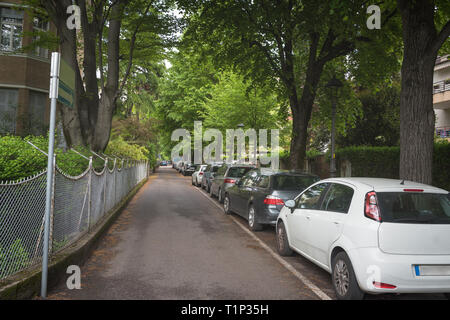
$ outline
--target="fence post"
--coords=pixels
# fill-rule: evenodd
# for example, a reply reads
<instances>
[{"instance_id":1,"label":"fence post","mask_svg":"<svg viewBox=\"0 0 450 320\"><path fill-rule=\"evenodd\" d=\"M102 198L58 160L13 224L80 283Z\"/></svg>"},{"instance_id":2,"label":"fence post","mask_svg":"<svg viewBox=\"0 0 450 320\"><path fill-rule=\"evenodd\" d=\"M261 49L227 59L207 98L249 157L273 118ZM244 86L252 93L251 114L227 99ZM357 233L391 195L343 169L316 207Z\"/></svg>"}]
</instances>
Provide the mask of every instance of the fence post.
<instances>
[{"instance_id":1,"label":"fence post","mask_svg":"<svg viewBox=\"0 0 450 320\"><path fill-rule=\"evenodd\" d=\"M103 208L103 215L107 214L106 213L106 203L107 189L108 181L107 176L108 178L108 172L109 168L108 167L108 163L109 159L107 158L106 157L105 163L104 180L105 180L104 185L104 191Z\"/></svg>"},{"instance_id":2,"label":"fence post","mask_svg":"<svg viewBox=\"0 0 450 320\"><path fill-rule=\"evenodd\" d=\"M114 192L114 197L113 206L114 208L117 203L116 186L116 181L117 165L117 158L115 158L114 161L114 169L113 176L114 174L113 178L114 186L113 188Z\"/></svg>"},{"instance_id":3,"label":"fence post","mask_svg":"<svg viewBox=\"0 0 450 320\"><path fill-rule=\"evenodd\" d=\"M88 214L87 218L88 228L88 232L90 232L90 222L91 212L92 202L91 204L92 198L92 181L93 161L93 156L90 156L89 159L89 169L88 188Z\"/></svg>"}]
</instances>

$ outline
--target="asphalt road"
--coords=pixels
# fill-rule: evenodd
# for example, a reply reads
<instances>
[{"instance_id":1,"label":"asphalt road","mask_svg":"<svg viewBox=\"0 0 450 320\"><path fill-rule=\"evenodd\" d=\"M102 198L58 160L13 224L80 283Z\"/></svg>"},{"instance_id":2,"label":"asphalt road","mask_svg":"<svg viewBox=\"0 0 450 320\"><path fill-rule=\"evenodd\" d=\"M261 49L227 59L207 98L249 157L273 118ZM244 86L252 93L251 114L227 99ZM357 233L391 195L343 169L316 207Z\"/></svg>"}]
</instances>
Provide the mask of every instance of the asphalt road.
<instances>
[{"instance_id":1,"label":"asphalt road","mask_svg":"<svg viewBox=\"0 0 450 320\"><path fill-rule=\"evenodd\" d=\"M261 232L253 233L247 229L245 220L235 215L226 216L217 201L212 199L202 190L191 185L191 177L183 177L171 168L160 168L133 199L100 242L96 250L81 269L82 277L80 290L69 290L64 282L49 292L49 299L168 299L185 300L208 299L231 300L239 299L272 300L335 299L329 274L299 255L283 258L276 254L274 228L269 227ZM369 299L441 299L443 295L381 295Z\"/></svg>"}]
</instances>

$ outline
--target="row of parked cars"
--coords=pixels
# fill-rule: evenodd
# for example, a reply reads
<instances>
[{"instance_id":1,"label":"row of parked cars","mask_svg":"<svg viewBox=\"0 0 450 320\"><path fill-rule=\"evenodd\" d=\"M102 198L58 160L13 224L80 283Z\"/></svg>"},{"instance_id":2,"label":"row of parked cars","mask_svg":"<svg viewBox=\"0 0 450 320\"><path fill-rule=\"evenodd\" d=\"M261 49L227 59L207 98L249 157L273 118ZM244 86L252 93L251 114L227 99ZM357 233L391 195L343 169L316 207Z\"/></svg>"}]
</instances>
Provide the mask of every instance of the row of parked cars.
<instances>
[{"instance_id":1,"label":"row of parked cars","mask_svg":"<svg viewBox=\"0 0 450 320\"><path fill-rule=\"evenodd\" d=\"M321 180L317 176L298 172L273 170L243 165L218 164L196 165L192 175L192 184L202 188L222 203L226 214L236 213L246 219L251 230L257 231L268 225L275 225L277 248L280 255L287 256L297 252L330 273L336 296L340 299L362 299L366 293L376 294L385 293L443 293L449 299L450 285L450 195L448 191L430 186L409 181L373 178L336 178Z\"/></svg>"}]
</instances>

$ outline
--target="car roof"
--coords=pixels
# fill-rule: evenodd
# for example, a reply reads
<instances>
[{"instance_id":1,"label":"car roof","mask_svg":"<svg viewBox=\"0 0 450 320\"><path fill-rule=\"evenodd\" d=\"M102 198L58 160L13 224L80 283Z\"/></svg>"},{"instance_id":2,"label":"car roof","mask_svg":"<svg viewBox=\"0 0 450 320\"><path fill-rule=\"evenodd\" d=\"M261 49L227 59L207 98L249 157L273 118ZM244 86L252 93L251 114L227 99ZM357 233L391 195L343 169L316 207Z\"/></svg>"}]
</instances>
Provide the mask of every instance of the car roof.
<instances>
[{"instance_id":1,"label":"car roof","mask_svg":"<svg viewBox=\"0 0 450 320\"><path fill-rule=\"evenodd\" d=\"M400 192L404 189L414 189L414 188L426 190L428 192L449 193L446 190L432 186L408 180L392 179L381 178L351 177L346 178L331 178L320 181L323 182L340 182L352 184L356 187L362 187L366 188L369 187L376 191L392 189L398 189Z\"/></svg>"},{"instance_id":2,"label":"car roof","mask_svg":"<svg viewBox=\"0 0 450 320\"><path fill-rule=\"evenodd\" d=\"M228 166L230 168L238 167L253 168L257 168L253 165L245 164L230 164L225 163L224 165Z\"/></svg>"},{"instance_id":3,"label":"car roof","mask_svg":"<svg viewBox=\"0 0 450 320\"><path fill-rule=\"evenodd\" d=\"M295 176L314 177L319 177L316 175L304 172L291 171L287 170L281 170L266 168L260 168L257 170L260 170L261 174L268 175L278 175Z\"/></svg>"}]
</instances>

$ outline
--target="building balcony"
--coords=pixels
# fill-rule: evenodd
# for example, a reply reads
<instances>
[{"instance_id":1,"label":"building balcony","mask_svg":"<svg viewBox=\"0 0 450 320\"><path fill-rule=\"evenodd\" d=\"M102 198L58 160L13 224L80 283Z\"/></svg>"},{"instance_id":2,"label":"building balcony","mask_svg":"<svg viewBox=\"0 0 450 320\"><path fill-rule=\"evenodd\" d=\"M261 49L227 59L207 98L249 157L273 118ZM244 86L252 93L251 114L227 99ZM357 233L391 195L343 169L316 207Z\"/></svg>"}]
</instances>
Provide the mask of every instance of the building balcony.
<instances>
[{"instance_id":1,"label":"building balcony","mask_svg":"<svg viewBox=\"0 0 450 320\"><path fill-rule=\"evenodd\" d=\"M444 80L436 82L433 85L433 105L434 109L449 109L450 107L450 80Z\"/></svg>"},{"instance_id":2,"label":"building balcony","mask_svg":"<svg viewBox=\"0 0 450 320\"><path fill-rule=\"evenodd\" d=\"M450 138L450 126L448 127L436 127L435 129L436 135L440 138Z\"/></svg>"}]
</instances>

